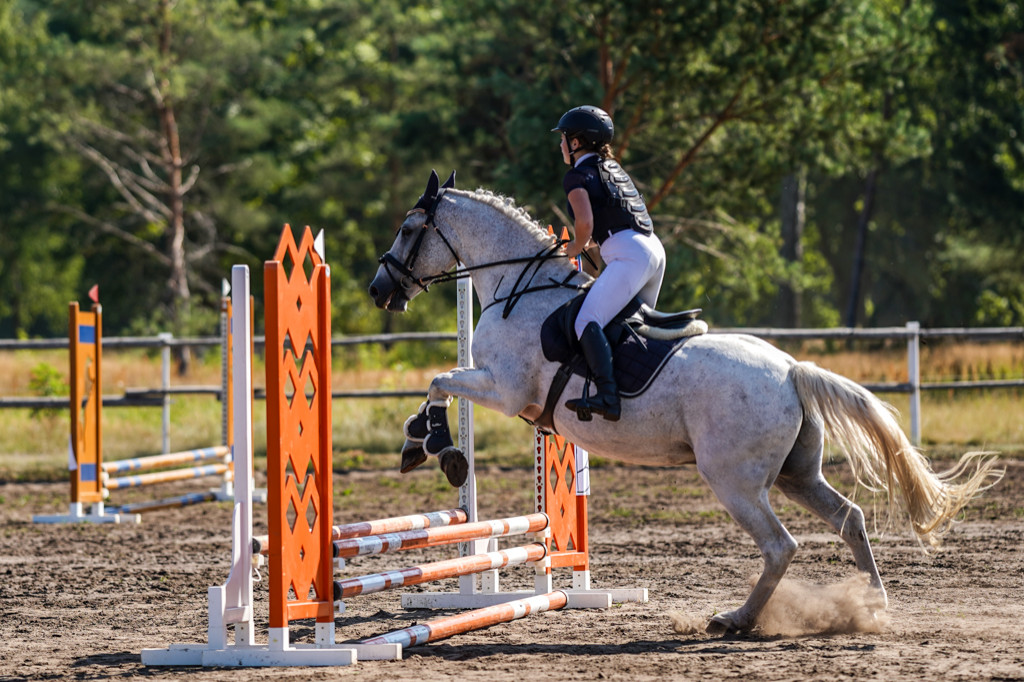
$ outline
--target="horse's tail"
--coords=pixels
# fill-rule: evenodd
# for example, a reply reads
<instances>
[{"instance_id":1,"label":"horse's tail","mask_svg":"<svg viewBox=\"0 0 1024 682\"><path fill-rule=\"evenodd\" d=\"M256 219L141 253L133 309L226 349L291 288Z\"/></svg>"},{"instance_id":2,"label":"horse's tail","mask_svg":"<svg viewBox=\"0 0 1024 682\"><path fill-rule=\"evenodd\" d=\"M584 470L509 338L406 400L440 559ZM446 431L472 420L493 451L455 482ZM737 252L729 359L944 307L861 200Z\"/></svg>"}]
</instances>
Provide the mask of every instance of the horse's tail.
<instances>
[{"instance_id":1,"label":"horse's tail","mask_svg":"<svg viewBox=\"0 0 1024 682\"><path fill-rule=\"evenodd\" d=\"M949 528L960 512L975 495L997 483L1005 471L995 469L995 457L979 452L965 454L953 468L941 474L933 472L926 458L910 442L897 422L895 409L852 381L808 362L799 362L790 371L806 418L822 422L828 437L845 446L847 457L858 483L875 492L885 491L891 512L896 505L897 490L916 534L926 549L938 547L941 537Z\"/></svg>"}]
</instances>

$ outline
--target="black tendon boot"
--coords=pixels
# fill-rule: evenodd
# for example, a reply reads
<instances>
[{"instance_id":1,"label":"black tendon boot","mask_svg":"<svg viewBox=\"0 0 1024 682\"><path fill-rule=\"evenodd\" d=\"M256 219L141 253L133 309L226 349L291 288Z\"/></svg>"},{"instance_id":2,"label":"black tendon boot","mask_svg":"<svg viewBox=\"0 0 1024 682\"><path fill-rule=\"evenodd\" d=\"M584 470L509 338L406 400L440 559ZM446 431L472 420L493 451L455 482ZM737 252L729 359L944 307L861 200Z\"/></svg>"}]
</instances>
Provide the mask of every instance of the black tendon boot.
<instances>
[{"instance_id":1,"label":"black tendon boot","mask_svg":"<svg viewBox=\"0 0 1024 682\"><path fill-rule=\"evenodd\" d=\"M590 322L586 326L580 339L582 350L590 370L594 377L594 381L597 391L596 395L567 401L564 405L569 409L576 411L579 418L584 421L589 421L590 413L600 414L610 421L618 421L621 414L621 406L614 377L611 347L600 325L595 322Z\"/></svg>"}]
</instances>

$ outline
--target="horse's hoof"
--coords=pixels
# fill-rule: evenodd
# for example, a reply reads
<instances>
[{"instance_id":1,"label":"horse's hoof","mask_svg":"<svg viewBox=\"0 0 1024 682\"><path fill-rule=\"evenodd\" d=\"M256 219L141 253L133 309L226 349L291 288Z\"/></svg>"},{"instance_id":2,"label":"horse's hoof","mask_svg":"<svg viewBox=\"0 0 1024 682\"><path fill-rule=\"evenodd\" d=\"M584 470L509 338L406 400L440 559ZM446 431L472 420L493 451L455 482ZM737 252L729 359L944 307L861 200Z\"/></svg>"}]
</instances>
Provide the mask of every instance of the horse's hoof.
<instances>
[{"instance_id":1,"label":"horse's hoof","mask_svg":"<svg viewBox=\"0 0 1024 682\"><path fill-rule=\"evenodd\" d=\"M400 471L403 474L407 473L424 463L427 459L427 456L419 443L408 441L402 451L402 457Z\"/></svg>"},{"instance_id":2,"label":"horse's hoof","mask_svg":"<svg viewBox=\"0 0 1024 682\"><path fill-rule=\"evenodd\" d=\"M464 454L458 448L452 447L448 447L439 454L439 464L441 469L445 474L450 484L454 487L458 488L465 484L469 473L469 464Z\"/></svg>"},{"instance_id":3,"label":"horse's hoof","mask_svg":"<svg viewBox=\"0 0 1024 682\"><path fill-rule=\"evenodd\" d=\"M712 617L705 629L708 634L718 636L737 633L739 631L725 614L719 614Z\"/></svg>"}]
</instances>

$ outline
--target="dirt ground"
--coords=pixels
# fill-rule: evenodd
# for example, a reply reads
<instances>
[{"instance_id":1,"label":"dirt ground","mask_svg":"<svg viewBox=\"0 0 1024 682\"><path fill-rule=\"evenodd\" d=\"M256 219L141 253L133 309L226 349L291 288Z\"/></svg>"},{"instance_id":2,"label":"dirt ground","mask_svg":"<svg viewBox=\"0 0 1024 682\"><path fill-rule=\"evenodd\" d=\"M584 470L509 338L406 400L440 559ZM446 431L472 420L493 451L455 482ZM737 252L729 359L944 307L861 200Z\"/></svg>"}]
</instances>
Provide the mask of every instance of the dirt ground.
<instances>
[{"instance_id":1,"label":"dirt ground","mask_svg":"<svg viewBox=\"0 0 1024 682\"><path fill-rule=\"evenodd\" d=\"M248 670L143 667L139 651L178 642L206 641L206 588L224 582L228 558L230 519L228 504L209 504L147 515L140 526L33 526L32 513L54 513L65 506L65 484L0 484L0 679L188 678L202 680L336 679L350 676L373 682L401 680L589 679L928 680L1024 680L1024 458L1006 458L1007 477L973 504L938 556L926 557L904 527L871 535L891 603L880 621L851 616L859 607L851 555L822 524L778 495L772 501L801 546L774 608L776 624L755 635L717 637L688 627L741 604L761 563L753 543L727 516L692 469L605 467L592 470L591 526L593 586L649 588L650 603L618 605L607 611L567 610L543 614L406 651L403 662L362 662L350 668ZM438 472L419 470L405 477L383 471L337 472L337 523L455 507L458 495L439 484ZM339 640L363 638L433 617L427 612L402 610L397 594L386 592L350 600L337 622ZM491 517L528 513L530 509L530 471L492 467L478 473L483 497L481 514ZM345 571L352 576L451 556L451 548L355 559ZM266 638L266 586L257 584L257 638ZM830 464L826 475L848 493L853 489L844 463ZM503 578L510 589L532 585L531 569L516 568ZM304 622L292 627L292 639L310 641L312 625ZM194 485L170 484L158 493L195 489ZM455 590L455 580L423 588ZM555 586L568 586L569 577L559 572ZM860 499L870 519L874 517L870 500Z\"/></svg>"}]
</instances>

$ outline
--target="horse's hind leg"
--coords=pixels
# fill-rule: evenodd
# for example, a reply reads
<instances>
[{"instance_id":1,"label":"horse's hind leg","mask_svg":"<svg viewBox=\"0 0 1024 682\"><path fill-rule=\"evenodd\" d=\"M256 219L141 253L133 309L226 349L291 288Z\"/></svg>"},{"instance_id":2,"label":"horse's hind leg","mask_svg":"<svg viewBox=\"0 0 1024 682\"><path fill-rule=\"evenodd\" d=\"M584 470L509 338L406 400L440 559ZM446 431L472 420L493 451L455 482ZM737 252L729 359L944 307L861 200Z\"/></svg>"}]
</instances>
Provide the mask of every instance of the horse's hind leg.
<instances>
[{"instance_id":1,"label":"horse's hind leg","mask_svg":"<svg viewBox=\"0 0 1024 682\"><path fill-rule=\"evenodd\" d=\"M702 459L698 458L698 470L733 518L756 541L764 561L764 569L745 603L737 610L715 615L707 627L708 632L715 633L750 630L786 571L797 549L797 542L788 532L770 507L768 493L773 473L759 470L748 461L742 467L728 466L729 458L704 459L713 464L701 466Z\"/></svg>"},{"instance_id":2,"label":"horse's hind leg","mask_svg":"<svg viewBox=\"0 0 1024 682\"><path fill-rule=\"evenodd\" d=\"M825 479L821 471L824 440L821 425L805 420L793 449L785 461L776 482L777 487L788 497L827 522L851 549L858 570L869 575L871 585L881 591L884 598L885 593L866 532L863 512L858 506L835 490Z\"/></svg>"}]
</instances>

